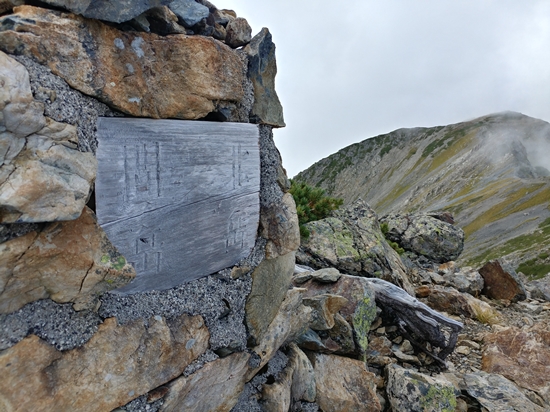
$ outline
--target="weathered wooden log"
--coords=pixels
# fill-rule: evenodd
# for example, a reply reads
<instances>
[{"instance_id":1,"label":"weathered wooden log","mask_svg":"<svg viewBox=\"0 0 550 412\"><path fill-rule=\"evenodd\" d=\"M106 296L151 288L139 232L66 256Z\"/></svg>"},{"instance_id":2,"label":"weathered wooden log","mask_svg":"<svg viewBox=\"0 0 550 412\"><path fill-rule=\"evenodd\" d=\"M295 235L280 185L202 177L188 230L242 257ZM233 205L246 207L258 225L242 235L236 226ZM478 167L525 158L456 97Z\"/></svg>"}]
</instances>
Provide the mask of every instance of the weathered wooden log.
<instances>
[{"instance_id":1,"label":"weathered wooden log","mask_svg":"<svg viewBox=\"0 0 550 412\"><path fill-rule=\"evenodd\" d=\"M458 339L458 333L464 328L462 323L446 317L419 301L397 286L383 280L375 278L367 279L375 292L375 299L379 307L394 317L400 330L411 342L415 346L445 366L445 358L453 351ZM418 340L428 342L434 347L440 348L438 352L427 350Z\"/></svg>"},{"instance_id":2,"label":"weathered wooden log","mask_svg":"<svg viewBox=\"0 0 550 412\"><path fill-rule=\"evenodd\" d=\"M246 124L125 118L100 118L97 127L98 148L97 152L98 168L96 183L96 211L99 223L111 241L135 268L137 275L132 283L117 291L123 293L167 289L233 265L249 254L255 243L259 219L260 161L259 152L259 131L256 125Z\"/></svg>"}]
</instances>

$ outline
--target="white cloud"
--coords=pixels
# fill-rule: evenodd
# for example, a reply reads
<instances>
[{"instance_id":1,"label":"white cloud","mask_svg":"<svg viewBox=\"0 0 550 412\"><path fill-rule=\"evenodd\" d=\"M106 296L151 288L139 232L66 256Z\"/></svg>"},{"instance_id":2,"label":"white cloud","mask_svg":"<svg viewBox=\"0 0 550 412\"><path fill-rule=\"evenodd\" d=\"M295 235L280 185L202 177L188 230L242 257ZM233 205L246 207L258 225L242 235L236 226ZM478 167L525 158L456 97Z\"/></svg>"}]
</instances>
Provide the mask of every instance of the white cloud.
<instances>
[{"instance_id":1,"label":"white cloud","mask_svg":"<svg viewBox=\"0 0 550 412\"><path fill-rule=\"evenodd\" d=\"M512 110L550 121L550 3L546 0L463 0L459 2L424 0L353 0L343 3L319 0L260 2L249 0L213 0L218 8L231 8L250 22L255 33L265 26L270 29L277 47L278 76L276 80L277 90L284 107L287 128L275 130L275 138L290 176L349 144L402 127L442 125L461 121L499 111Z\"/></svg>"}]
</instances>

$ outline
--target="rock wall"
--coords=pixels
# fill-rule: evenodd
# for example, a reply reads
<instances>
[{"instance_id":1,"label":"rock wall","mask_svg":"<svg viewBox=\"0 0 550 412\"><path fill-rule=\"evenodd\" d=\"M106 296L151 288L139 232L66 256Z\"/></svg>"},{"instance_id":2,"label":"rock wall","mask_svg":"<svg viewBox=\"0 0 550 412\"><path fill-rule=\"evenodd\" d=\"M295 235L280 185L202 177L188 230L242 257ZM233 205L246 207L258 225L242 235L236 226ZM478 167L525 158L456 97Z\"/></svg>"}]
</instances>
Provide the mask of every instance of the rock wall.
<instances>
[{"instance_id":1,"label":"rock wall","mask_svg":"<svg viewBox=\"0 0 550 412\"><path fill-rule=\"evenodd\" d=\"M253 38L247 21L230 10L220 10L207 1L157 1L93 2L43 1L39 7L12 0L0 4L0 277L0 355L4 377L0 386L0 411L55 410L88 411L135 410L230 410L236 404L245 384L277 351L283 341L271 342L273 320L301 304L301 293L287 294L294 267L294 254L300 243L296 211L279 153L274 144L272 128L284 126L282 109L274 88L276 71L275 46L266 27ZM97 167L96 123L99 116L164 118L258 123L260 139L260 224L255 246L246 259L215 274L167 290L125 295L108 293L135 278L134 269L111 243L95 219L94 183Z\"/></svg>"}]
</instances>

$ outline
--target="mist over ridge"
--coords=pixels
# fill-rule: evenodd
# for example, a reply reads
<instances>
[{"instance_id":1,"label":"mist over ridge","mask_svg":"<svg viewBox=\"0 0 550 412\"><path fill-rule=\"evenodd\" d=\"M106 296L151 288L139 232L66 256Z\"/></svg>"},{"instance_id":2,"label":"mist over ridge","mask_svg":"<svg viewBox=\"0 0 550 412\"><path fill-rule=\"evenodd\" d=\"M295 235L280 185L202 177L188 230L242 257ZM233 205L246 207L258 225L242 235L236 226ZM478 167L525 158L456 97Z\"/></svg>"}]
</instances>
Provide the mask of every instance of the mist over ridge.
<instances>
[{"instance_id":1,"label":"mist over ridge","mask_svg":"<svg viewBox=\"0 0 550 412\"><path fill-rule=\"evenodd\" d=\"M298 174L295 179L324 188L330 196L341 197L346 205L359 198L366 200L379 214L449 211L454 214L457 225L463 228L467 236L464 253L459 259L460 263L479 264L500 253L517 265L526 260L531 259L542 249L547 250L550 244L550 233L535 245L522 237L541 230L550 215L550 123L515 112L499 112L448 126L404 128L355 143L320 161ZM513 245L514 240L522 239L521 245Z\"/></svg>"}]
</instances>

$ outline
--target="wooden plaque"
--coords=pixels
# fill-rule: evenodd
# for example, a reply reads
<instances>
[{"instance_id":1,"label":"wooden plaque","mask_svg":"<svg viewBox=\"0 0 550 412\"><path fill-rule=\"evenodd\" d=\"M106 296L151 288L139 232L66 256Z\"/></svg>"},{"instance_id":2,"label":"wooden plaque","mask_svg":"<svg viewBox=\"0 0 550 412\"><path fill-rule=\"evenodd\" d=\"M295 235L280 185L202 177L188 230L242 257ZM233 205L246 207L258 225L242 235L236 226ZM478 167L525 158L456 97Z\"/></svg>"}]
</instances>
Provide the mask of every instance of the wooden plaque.
<instances>
[{"instance_id":1,"label":"wooden plaque","mask_svg":"<svg viewBox=\"0 0 550 412\"><path fill-rule=\"evenodd\" d=\"M133 282L116 291L122 293L132 293L150 290L164 290L233 265L249 254L255 243L259 219L260 164L258 126L249 124L126 118L99 118L97 126L98 147L97 151L98 169L96 181L96 212L99 223L111 241L136 269L137 277Z\"/></svg>"}]
</instances>

